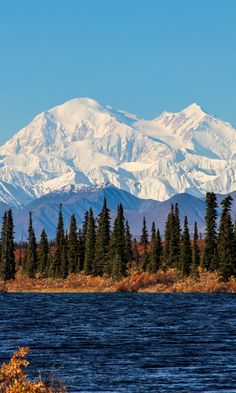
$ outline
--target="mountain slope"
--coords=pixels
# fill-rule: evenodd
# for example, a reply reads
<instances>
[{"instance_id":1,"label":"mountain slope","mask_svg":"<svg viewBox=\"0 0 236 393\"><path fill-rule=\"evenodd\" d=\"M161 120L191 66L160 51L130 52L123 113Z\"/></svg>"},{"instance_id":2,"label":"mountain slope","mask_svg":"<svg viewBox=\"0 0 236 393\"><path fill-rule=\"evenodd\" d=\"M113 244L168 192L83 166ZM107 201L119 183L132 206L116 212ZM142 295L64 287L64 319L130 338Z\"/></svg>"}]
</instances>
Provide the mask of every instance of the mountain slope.
<instances>
[{"instance_id":1,"label":"mountain slope","mask_svg":"<svg viewBox=\"0 0 236 393\"><path fill-rule=\"evenodd\" d=\"M177 113L165 113L153 120L143 120L127 113L103 106L90 98L72 100L38 115L24 128L0 148L0 201L16 206L26 204L42 196L57 190L68 189L74 184L75 189L111 184L141 198L163 201L178 193L187 193L200 197L207 191L214 191L218 193L227 193L236 190L236 130L228 123L222 121L204 112L196 103Z\"/></svg>"},{"instance_id":2,"label":"mountain slope","mask_svg":"<svg viewBox=\"0 0 236 393\"><path fill-rule=\"evenodd\" d=\"M141 232L143 217L146 216L147 225L150 232L153 220L163 235L167 216L171 208L171 204L179 203L181 224L183 227L184 215L188 216L190 232L193 233L195 220L197 222L199 231L204 237L205 227L205 200L197 198L189 194L177 194L167 200L162 202L138 198L127 192L110 185L103 188L90 187L82 189L78 191L72 188L67 192L54 192L33 201L22 208L14 208L13 211L15 226L15 236L16 240L27 240L28 221L29 211L32 212L35 231L38 238L42 229L45 228L50 239L54 238L57 224L59 206L62 202L65 227L68 230L71 215L75 214L78 224L82 224L85 212L92 206L95 216L99 215L102 207L105 196L111 212L112 221L116 214L117 204L122 203L124 207L125 215L129 222L133 236L139 238ZM231 193L234 200L232 206L232 218L235 219L236 209L236 192ZM224 196L220 195L217 196L220 215L220 202ZM6 209L6 205L0 203L0 213Z\"/></svg>"}]
</instances>

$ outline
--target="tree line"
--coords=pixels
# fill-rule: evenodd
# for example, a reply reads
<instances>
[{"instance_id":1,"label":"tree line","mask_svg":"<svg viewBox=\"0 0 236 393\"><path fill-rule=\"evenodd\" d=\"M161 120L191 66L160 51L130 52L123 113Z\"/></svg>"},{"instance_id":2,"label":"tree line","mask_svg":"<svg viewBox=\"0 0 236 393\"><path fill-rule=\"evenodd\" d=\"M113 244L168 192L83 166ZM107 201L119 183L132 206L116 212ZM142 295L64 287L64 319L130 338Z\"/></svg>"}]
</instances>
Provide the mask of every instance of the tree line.
<instances>
[{"instance_id":1,"label":"tree line","mask_svg":"<svg viewBox=\"0 0 236 393\"><path fill-rule=\"evenodd\" d=\"M203 245L203 252L200 253L198 228L195 221L193 239L190 238L188 219L185 215L183 229L180 224L180 213L178 204L172 205L166 221L163 240L159 230L153 221L150 236L147 229L146 220L144 216L140 242L132 238L128 221L125 218L122 204L118 204L116 217L111 229L110 211L105 198L102 210L96 219L91 207L85 214L82 226L78 227L75 215L72 215L68 232L64 228L62 205L60 205L55 240L50 242L44 229L41 233L39 242L36 241L31 212L29 214L28 238L24 248L23 258L21 255L21 246L18 266L28 277L33 278L38 275L41 277L66 278L68 274L82 272L87 275L104 276L120 279L128 275L132 267L139 271L154 273L161 269L177 268L183 276L192 275L198 277L198 269L200 264L205 271L218 271L223 280L227 281L232 276L236 276L236 225L233 225L231 214L232 197L228 195L221 202L221 215L218 227L217 200L215 193L209 191L206 195L206 211L205 220L206 230ZM11 208L3 215L0 245L0 278L5 281L15 278L16 270L13 218Z\"/></svg>"}]
</instances>

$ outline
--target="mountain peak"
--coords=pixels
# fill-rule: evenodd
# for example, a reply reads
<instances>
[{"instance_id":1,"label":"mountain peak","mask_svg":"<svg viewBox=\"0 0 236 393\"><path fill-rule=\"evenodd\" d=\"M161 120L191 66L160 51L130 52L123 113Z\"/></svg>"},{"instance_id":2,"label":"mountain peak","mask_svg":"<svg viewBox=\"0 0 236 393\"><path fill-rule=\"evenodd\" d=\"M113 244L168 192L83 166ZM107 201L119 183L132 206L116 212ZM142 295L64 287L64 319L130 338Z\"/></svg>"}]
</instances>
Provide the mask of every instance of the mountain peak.
<instances>
[{"instance_id":1,"label":"mountain peak","mask_svg":"<svg viewBox=\"0 0 236 393\"><path fill-rule=\"evenodd\" d=\"M48 111L57 113L60 112L67 112L69 115L71 112L75 112L81 109L85 109L100 110L102 109L102 105L101 105L94 99L93 99L85 97L81 98L74 98L70 100L66 101L66 102L51 109Z\"/></svg>"},{"instance_id":2,"label":"mountain peak","mask_svg":"<svg viewBox=\"0 0 236 393\"><path fill-rule=\"evenodd\" d=\"M74 98L39 115L4 145L0 149L0 201L23 204L42 195L69 187L97 186L108 182L141 198L164 200L176 193L188 192L198 196L209 190L226 193L235 189L236 149L235 128L204 112L198 104L194 103L177 113L166 112L154 120L139 119L122 111L101 105L96 100L89 98Z\"/></svg>"},{"instance_id":3,"label":"mountain peak","mask_svg":"<svg viewBox=\"0 0 236 393\"><path fill-rule=\"evenodd\" d=\"M188 116L192 116L194 114L201 114L205 115L206 114L198 103L193 103L191 104L181 111L183 113L187 115Z\"/></svg>"}]
</instances>

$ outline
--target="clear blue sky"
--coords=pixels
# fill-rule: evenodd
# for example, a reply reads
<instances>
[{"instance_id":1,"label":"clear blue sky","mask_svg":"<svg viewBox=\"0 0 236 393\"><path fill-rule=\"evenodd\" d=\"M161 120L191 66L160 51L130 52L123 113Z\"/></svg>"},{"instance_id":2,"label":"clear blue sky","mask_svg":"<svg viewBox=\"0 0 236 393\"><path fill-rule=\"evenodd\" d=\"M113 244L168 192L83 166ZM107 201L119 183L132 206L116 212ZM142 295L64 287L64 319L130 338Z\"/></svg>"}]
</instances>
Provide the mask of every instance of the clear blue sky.
<instances>
[{"instance_id":1,"label":"clear blue sky","mask_svg":"<svg viewBox=\"0 0 236 393\"><path fill-rule=\"evenodd\" d=\"M109 104L147 118L155 117L165 110L177 111L193 102L198 102L204 109L236 125L236 0L29 0L0 0L0 144L29 122L38 113L72 98L88 96L96 99L103 104Z\"/></svg>"}]
</instances>

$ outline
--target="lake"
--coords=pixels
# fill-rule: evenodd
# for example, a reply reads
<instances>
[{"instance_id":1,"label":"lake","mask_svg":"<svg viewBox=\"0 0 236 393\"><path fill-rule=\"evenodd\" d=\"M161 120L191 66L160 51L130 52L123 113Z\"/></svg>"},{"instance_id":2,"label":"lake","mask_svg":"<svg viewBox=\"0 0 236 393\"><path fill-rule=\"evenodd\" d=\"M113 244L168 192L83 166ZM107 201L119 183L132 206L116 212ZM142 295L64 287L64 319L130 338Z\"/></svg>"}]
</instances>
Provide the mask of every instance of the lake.
<instances>
[{"instance_id":1,"label":"lake","mask_svg":"<svg viewBox=\"0 0 236 393\"><path fill-rule=\"evenodd\" d=\"M29 293L21 294L1 293L0 298L1 305L0 324L0 362L7 361L14 350L21 346L30 346L29 359L31 363L28 374L33 378L39 371L48 376L52 375L63 380L68 388L68 392L83 392L144 393L148 392L163 393L189 393L194 392L209 393L236 392L236 295L220 294L126 294L121 293L105 294L51 294Z\"/></svg>"}]
</instances>

